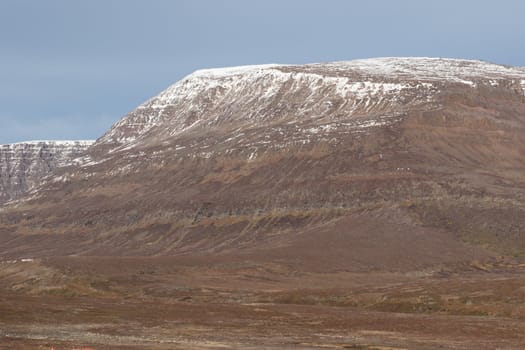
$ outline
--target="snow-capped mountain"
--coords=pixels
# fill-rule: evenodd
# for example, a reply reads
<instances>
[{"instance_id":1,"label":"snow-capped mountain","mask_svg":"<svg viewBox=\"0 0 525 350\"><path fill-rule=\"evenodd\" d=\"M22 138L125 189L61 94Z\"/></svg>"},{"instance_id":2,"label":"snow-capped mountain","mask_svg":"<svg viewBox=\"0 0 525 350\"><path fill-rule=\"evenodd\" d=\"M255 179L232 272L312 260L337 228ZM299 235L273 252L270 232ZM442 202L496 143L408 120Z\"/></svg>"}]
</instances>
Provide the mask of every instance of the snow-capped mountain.
<instances>
[{"instance_id":1,"label":"snow-capped mountain","mask_svg":"<svg viewBox=\"0 0 525 350\"><path fill-rule=\"evenodd\" d=\"M52 174L56 168L63 167L72 164L73 159L81 155L95 141L31 141L27 142L0 145L0 204L19 197L37 185L41 184L45 178Z\"/></svg>"},{"instance_id":2,"label":"snow-capped mountain","mask_svg":"<svg viewBox=\"0 0 525 350\"><path fill-rule=\"evenodd\" d=\"M517 243L503 233L514 232L525 224L525 70L478 61L432 58L381 58L352 61L303 65L271 65L202 70L191 74L143 104L118 122L76 161L77 165L61 172L28 198L0 211L0 231L51 235L60 232L92 240L69 245L70 252L92 254L96 248L146 254L182 252L192 249L231 249L285 233L298 232L312 225L323 225L338 217L373 210L382 218L382 210L399 210L400 215L390 219L419 233L419 225L435 226L439 229L469 238L472 232L484 232L483 243L525 247L525 239Z\"/></svg>"},{"instance_id":3,"label":"snow-capped mountain","mask_svg":"<svg viewBox=\"0 0 525 350\"><path fill-rule=\"evenodd\" d=\"M116 124L99 142L130 147L151 136L150 142L159 142L192 130L226 128L230 130L229 137L237 143L245 128L253 128L276 123L294 126L294 142L308 142L310 136L334 129L360 132L368 127L389 124L396 121L395 117L417 106L428 103L446 87L453 85L469 87L473 89L484 87L490 88L501 87L525 95L525 72L520 69L478 61L431 58L379 58L341 62L296 66L270 65L237 67L196 71L145 103ZM284 130L268 128L263 138L272 138ZM243 131L237 132L230 128L240 128L242 124Z\"/></svg>"}]
</instances>

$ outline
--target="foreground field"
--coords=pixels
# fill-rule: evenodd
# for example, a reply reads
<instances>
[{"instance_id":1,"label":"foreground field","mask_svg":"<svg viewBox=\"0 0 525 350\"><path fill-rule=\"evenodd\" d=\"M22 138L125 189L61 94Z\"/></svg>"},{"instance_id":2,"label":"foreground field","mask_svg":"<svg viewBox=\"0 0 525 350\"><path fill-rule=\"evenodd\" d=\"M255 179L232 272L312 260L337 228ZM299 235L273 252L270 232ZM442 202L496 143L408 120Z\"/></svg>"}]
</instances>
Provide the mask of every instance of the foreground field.
<instances>
[{"instance_id":1,"label":"foreground field","mask_svg":"<svg viewBox=\"0 0 525 350\"><path fill-rule=\"evenodd\" d=\"M511 258L494 258L462 264L453 264L425 270L402 272L357 272L343 271L305 272L285 264L235 260L230 257L200 257L128 258L74 257L19 261L5 261L0 264L0 349L210 349L230 348L239 349L315 349L320 348L351 349L525 349L525 265Z\"/></svg>"}]
</instances>

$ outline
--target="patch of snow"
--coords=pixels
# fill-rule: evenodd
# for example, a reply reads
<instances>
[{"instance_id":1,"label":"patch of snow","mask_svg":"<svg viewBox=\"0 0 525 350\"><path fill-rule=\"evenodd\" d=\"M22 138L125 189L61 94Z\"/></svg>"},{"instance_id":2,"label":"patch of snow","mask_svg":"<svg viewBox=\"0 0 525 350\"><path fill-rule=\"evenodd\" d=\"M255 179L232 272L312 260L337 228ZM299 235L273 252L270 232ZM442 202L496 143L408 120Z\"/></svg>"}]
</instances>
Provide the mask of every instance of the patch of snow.
<instances>
[{"instance_id":1,"label":"patch of snow","mask_svg":"<svg viewBox=\"0 0 525 350\"><path fill-rule=\"evenodd\" d=\"M61 176L56 176L52 178L51 182L54 183L62 183L66 182L71 178L68 176L63 175Z\"/></svg>"},{"instance_id":2,"label":"patch of snow","mask_svg":"<svg viewBox=\"0 0 525 350\"><path fill-rule=\"evenodd\" d=\"M524 76L525 72L521 69L475 60L450 59L423 57L386 57L384 58L377 58L337 62L326 64L330 66L338 68L353 69L365 74L371 75L424 80L431 81L441 80L456 81L464 83L472 78L494 79L504 76Z\"/></svg>"},{"instance_id":3,"label":"patch of snow","mask_svg":"<svg viewBox=\"0 0 525 350\"><path fill-rule=\"evenodd\" d=\"M194 127L202 122L202 120L196 120L196 121L189 125L179 130L177 130L174 132L170 133L171 136L173 136L177 134L181 133L190 129Z\"/></svg>"},{"instance_id":4,"label":"patch of snow","mask_svg":"<svg viewBox=\"0 0 525 350\"><path fill-rule=\"evenodd\" d=\"M272 64L266 64L262 65L251 65L231 67L227 67L206 69L197 70L185 78L188 79L197 77L202 78L222 78L231 76L236 75L244 74L276 67L281 67L284 65Z\"/></svg>"},{"instance_id":5,"label":"patch of snow","mask_svg":"<svg viewBox=\"0 0 525 350\"><path fill-rule=\"evenodd\" d=\"M7 145L17 146L24 145L46 145L67 146L73 146L77 145L88 146L94 143L96 141L94 140L30 140L32 141L27 141L8 144Z\"/></svg>"},{"instance_id":6,"label":"patch of snow","mask_svg":"<svg viewBox=\"0 0 525 350\"><path fill-rule=\"evenodd\" d=\"M358 124L357 127L362 128L368 128L372 127L383 126L389 124L385 121L371 120L369 120Z\"/></svg>"}]
</instances>

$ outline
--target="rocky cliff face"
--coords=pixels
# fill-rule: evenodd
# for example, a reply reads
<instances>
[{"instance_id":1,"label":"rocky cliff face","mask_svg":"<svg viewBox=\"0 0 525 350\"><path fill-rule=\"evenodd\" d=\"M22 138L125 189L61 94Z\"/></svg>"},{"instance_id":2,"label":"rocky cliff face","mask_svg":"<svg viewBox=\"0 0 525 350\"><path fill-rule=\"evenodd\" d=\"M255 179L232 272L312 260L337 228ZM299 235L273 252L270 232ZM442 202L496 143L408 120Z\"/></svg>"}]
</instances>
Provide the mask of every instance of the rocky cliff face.
<instances>
[{"instance_id":1,"label":"rocky cliff face","mask_svg":"<svg viewBox=\"0 0 525 350\"><path fill-rule=\"evenodd\" d=\"M55 169L67 166L72 164L74 159L83 154L94 141L33 141L13 144L0 145L0 204L19 197L44 181L44 179L53 174Z\"/></svg>"},{"instance_id":2,"label":"rocky cliff face","mask_svg":"<svg viewBox=\"0 0 525 350\"><path fill-rule=\"evenodd\" d=\"M4 209L0 216L0 227L15 243L19 233L31 234L46 242L57 242L56 233L66 233L60 239L62 251L87 254L172 254L200 250L224 250L246 248L256 243L277 241L281 245L291 244L297 233L311 227L321 228L343 218L359 217L362 232L369 232L381 221L384 228L397 224L400 232L412 232L396 244L411 246L412 234L427 237L422 227L445 231L453 237L503 249L525 249L525 241L519 235L525 224L525 72L521 69L475 61L425 58L386 58L297 66L257 66L197 71L145 103L117 123L86 152L77 167L62 171L29 199ZM341 233L349 227L341 224Z\"/></svg>"}]
</instances>

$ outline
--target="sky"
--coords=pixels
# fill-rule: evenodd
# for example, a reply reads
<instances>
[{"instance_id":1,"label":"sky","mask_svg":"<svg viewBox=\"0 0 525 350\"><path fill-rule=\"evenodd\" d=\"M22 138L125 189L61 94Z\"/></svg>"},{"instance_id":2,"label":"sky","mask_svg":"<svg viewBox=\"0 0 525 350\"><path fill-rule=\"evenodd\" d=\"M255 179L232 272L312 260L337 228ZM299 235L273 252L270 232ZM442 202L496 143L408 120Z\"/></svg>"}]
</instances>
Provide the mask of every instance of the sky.
<instances>
[{"instance_id":1,"label":"sky","mask_svg":"<svg viewBox=\"0 0 525 350\"><path fill-rule=\"evenodd\" d=\"M391 56L417 56L479 59L508 65L525 66L525 0L445 0L433 1L411 0L263 0L88 0L0 0L0 144L43 139L96 139L106 132L115 122L147 100L196 69L253 64L274 63L296 64Z\"/></svg>"}]
</instances>

